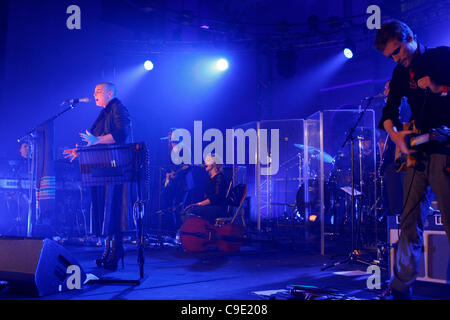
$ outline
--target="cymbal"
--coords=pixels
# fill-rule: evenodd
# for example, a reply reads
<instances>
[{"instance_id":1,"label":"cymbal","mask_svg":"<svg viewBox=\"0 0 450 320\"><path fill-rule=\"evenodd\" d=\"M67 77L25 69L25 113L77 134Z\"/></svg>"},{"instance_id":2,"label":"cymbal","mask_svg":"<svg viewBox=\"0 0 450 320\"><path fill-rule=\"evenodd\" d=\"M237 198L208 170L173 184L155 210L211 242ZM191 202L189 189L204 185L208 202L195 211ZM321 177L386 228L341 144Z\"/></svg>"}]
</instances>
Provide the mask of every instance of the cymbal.
<instances>
[{"instance_id":1,"label":"cymbal","mask_svg":"<svg viewBox=\"0 0 450 320\"><path fill-rule=\"evenodd\" d=\"M361 135L368 138L372 138L374 133L377 138L380 136L380 132L376 128L364 126L358 126L355 130L356 134Z\"/></svg>"},{"instance_id":2,"label":"cymbal","mask_svg":"<svg viewBox=\"0 0 450 320\"><path fill-rule=\"evenodd\" d=\"M320 150L314 147L310 146L308 146L308 152L313 155L315 156L320 155ZM325 152L323 152L323 154L324 162L328 163L332 163L334 159L332 156ZM305 146L301 144L294 144L294 146L300 149L304 150L305 148Z\"/></svg>"},{"instance_id":3,"label":"cymbal","mask_svg":"<svg viewBox=\"0 0 450 320\"><path fill-rule=\"evenodd\" d=\"M272 205L283 205L288 206L292 208L295 208L296 204L282 203L269 203Z\"/></svg>"},{"instance_id":4,"label":"cymbal","mask_svg":"<svg viewBox=\"0 0 450 320\"><path fill-rule=\"evenodd\" d=\"M347 194L352 195L352 188L349 186L345 187L341 187L340 189L347 193ZM363 194L359 191L355 189L354 190L354 194L355 196L359 196Z\"/></svg>"},{"instance_id":5,"label":"cymbal","mask_svg":"<svg viewBox=\"0 0 450 320\"><path fill-rule=\"evenodd\" d=\"M320 150L314 147L310 146L308 146L308 149L309 153L320 153ZM294 144L294 146L300 149L304 150L305 148L306 147L302 144Z\"/></svg>"}]
</instances>

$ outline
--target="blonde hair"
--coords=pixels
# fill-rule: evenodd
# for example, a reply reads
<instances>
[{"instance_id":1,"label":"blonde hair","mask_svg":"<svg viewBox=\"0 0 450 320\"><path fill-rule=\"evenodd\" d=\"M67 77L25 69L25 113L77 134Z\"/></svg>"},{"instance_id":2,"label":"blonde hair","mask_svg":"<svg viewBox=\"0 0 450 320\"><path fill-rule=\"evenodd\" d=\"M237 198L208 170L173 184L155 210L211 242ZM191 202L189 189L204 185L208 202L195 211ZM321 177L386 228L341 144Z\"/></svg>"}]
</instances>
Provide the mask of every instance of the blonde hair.
<instances>
[{"instance_id":1,"label":"blonde hair","mask_svg":"<svg viewBox=\"0 0 450 320\"><path fill-rule=\"evenodd\" d=\"M216 155L214 154L208 154L205 158L204 163L210 165L215 164L216 167L218 171L222 171L222 159Z\"/></svg>"}]
</instances>

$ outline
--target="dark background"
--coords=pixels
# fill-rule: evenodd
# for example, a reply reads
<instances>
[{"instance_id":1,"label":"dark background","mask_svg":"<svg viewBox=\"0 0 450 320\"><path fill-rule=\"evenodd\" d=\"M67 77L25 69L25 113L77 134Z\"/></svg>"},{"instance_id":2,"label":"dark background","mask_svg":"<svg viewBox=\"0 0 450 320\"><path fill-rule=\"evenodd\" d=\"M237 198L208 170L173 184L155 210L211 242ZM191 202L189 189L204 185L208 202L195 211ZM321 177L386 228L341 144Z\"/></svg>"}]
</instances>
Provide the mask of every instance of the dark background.
<instances>
[{"instance_id":1,"label":"dark background","mask_svg":"<svg viewBox=\"0 0 450 320\"><path fill-rule=\"evenodd\" d=\"M193 120L203 120L203 129L214 128L224 130L246 122L262 119L304 118L319 110L358 105L363 97L382 92L386 80L390 78L394 63L385 58L372 47L376 31L366 28L366 8L373 3L380 6L383 20L393 17L407 22L417 35L419 41L431 46L450 45L449 1L364 1L348 0L332 1L216 0L157 1L133 0L38 0L1 0L0 21L0 130L1 140L0 157L7 158L17 153L18 147L16 140L35 126L62 110L61 101L78 97L92 97L95 85L103 80L117 83L119 97L129 109L133 119L135 141L146 141L155 154L161 138L173 126L193 129ZM55 121L56 149L59 158L61 149L80 143L78 133L90 127L100 110L93 101L66 113ZM325 65L341 53L345 40L352 40L356 47L355 58L339 63L335 70ZM68 30L66 8L74 3L81 8L81 30ZM206 74L206 62L225 56L231 64L226 72L216 75ZM154 70L144 73L143 62L150 58L155 64ZM289 51L297 56L295 65L288 61ZM381 99L372 106L379 111L382 103ZM202 24L209 24L210 30L200 29Z\"/></svg>"}]
</instances>

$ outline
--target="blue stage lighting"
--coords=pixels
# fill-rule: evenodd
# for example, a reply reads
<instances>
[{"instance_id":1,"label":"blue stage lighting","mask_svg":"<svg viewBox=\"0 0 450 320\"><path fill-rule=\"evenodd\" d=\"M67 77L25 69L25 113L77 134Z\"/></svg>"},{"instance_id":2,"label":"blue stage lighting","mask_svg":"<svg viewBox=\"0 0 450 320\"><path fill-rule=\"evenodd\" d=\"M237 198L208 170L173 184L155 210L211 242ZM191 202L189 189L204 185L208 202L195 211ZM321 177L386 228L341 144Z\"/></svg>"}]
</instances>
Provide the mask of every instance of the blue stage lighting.
<instances>
[{"instance_id":1,"label":"blue stage lighting","mask_svg":"<svg viewBox=\"0 0 450 320\"><path fill-rule=\"evenodd\" d=\"M343 52L345 57L348 59L351 59L353 57L353 53L351 49L347 48L345 48Z\"/></svg>"},{"instance_id":2,"label":"blue stage lighting","mask_svg":"<svg viewBox=\"0 0 450 320\"><path fill-rule=\"evenodd\" d=\"M145 61L144 66L145 70L149 71L153 69L154 65L153 64L150 60L146 60L148 61Z\"/></svg>"},{"instance_id":3,"label":"blue stage lighting","mask_svg":"<svg viewBox=\"0 0 450 320\"><path fill-rule=\"evenodd\" d=\"M216 66L217 70L222 71L224 71L228 69L229 65L227 60L223 58L222 58L218 60L217 59Z\"/></svg>"}]
</instances>

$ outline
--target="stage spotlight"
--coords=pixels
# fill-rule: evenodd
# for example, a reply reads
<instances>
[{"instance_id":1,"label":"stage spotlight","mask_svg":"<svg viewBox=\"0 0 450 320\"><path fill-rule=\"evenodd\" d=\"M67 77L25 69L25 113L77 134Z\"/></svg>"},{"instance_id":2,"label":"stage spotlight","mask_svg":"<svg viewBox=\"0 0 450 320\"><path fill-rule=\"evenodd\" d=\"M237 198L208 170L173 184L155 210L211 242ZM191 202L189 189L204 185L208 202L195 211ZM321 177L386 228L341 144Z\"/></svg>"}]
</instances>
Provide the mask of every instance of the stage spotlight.
<instances>
[{"instance_id":1,"label":"stage spotlight","mask_svg":"<svg viewBox=\"0 0 450 320\"><path fill-rule=\"evenodd\" d=\"M216 65L216 69L220 71L224 71L228 69L229 65L227 60L223 58L222 58L218 60L217 59Z\"/></svg>"},{"instance_id":2,"label":"stage spotlight","mask_svg":"<svg viewBox=\"0 0 450 320\"><path fill-rule=\"evenodd\" d=\"M350 39L346 39L344 43L343 49L343 53L346 58L349 59L353 58L353 55L354 57L356 51L355 48L355 43Z\"/></svg>"},{"instance_id":3,"label":"stage spotlight","mask_svg":"<svg viewBox=\"0 0 450 320\"><path fill-rule=\"evenodd\" d=\"M351 59L353 56L353 51L351 49L347 48L346 47L343 51L344 56L348 59Z\"/></svg>"},{"instance_id":4,"label":"stage spotlight","mask_svg":"<svg viewBox=\"0 0 450 320\"><path fill-rule=\"evenodd\" d=\"M145 61L144 66L145 70L149 71L153 69L154 65L153 64L150 60L146 60L148 61Z\"/></svg>"}]
</instances>

